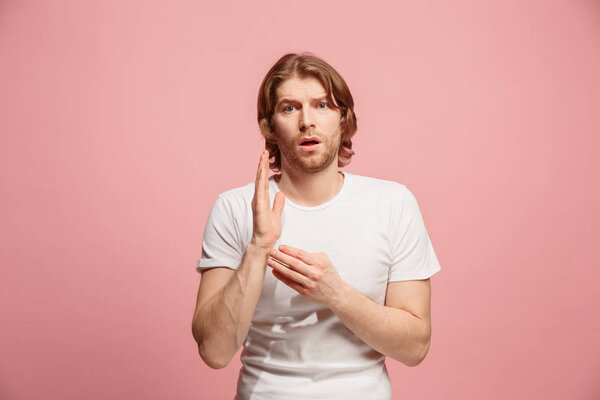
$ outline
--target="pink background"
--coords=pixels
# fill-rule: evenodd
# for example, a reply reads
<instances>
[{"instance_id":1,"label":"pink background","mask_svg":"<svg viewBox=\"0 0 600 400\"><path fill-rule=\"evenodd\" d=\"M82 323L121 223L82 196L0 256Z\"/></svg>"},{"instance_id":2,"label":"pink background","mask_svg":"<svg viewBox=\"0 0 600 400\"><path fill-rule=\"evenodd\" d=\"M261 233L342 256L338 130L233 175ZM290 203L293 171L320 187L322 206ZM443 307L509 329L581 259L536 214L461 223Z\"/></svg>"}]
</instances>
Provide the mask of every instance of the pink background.
<instances>
[{"instance_id":1,"label":"pink background","mask_svg":"<svg viewBox=\"0 0 600 400\"><path fill-rule=\"evenodd\" d=\"M0 399L232 399L240 365L238 356L223 370L211 370L201 362L190 328L200 276L195 272L206 216L218 193L253 181L263 142L256 123L256 92L267 69L286 51L310 51L330 62L345 78L355 98L359 129L354 142L357 153L346 171L405 183L417 198L443 271L432 278L432 344L426 360L414 369L389 358L387 362L396 399L600 399L599 242L600 53L600 3L592 1L495 1L416 2L372 1L358 5L348 1L167 2L4 1L0 3L0 163L1 195Z\"/></svg>"}]
</instances>

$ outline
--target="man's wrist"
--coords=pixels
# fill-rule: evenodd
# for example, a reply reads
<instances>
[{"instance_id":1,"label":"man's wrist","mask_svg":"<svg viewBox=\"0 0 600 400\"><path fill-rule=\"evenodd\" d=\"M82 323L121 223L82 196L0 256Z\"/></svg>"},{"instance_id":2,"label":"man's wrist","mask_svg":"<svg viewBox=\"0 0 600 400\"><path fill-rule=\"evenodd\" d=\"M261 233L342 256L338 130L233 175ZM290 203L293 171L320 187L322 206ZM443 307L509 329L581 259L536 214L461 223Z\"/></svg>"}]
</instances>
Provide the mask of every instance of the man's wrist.
<instances>
[{"instance_id":1,"label":"man's wrist","mask_svg":"<svg viewBox=\"0 0 600 400\"><path fill-rule=\"evenodd\" d=\"M347 306L350 299L353 294L354 288L346 282L342 281L342 284L338 288L335 293L331 298L330 304L328 306L334 313L346 306Z\"/></svg>"},{"instance_id":2,"label":"man's wrist","mask_svg":"<svg viewBox=\"0 0 600 400\"><path fill-rule=\"evenodd\" d=\"M246 251L254 255L260 256L264 256L266 261L266 258L269 254L272 248L273 247L267 247L256 244L257 243L250 242L247 246Z\"/></svg>"}]
</instances>

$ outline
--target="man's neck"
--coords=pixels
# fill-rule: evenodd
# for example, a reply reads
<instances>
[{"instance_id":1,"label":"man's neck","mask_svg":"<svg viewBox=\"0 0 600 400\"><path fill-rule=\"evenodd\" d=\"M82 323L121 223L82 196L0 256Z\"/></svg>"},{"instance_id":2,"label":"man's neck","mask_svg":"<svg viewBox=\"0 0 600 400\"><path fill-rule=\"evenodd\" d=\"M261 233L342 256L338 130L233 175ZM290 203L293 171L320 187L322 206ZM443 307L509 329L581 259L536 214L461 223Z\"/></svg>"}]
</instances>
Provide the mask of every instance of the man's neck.
<instances>
[{"instance_id":1,"label":"man's neck","mask_svg":"<svg viewBox=\"0 0 600 400\"><path fill-rule=\"evenodd\" d=\"M280 191L292 202L299 205L310 207L314 207L325 203L335 197L342 188L345 178L343 174L337 170L337 162L331 164L329 167L321 171L312 173L282 168L281 173L275 180Z\"/></svg>"}]
</instances>

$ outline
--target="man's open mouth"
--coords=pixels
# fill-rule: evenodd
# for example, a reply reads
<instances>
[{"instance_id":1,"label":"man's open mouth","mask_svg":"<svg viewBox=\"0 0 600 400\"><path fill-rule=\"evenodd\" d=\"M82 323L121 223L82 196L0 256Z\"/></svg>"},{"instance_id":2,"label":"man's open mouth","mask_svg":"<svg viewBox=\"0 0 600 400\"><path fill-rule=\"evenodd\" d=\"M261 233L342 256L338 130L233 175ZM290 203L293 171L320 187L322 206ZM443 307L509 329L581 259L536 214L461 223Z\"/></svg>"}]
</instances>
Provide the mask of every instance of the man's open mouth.
<instances>
[{"instance_id":1,"label":"man's open mouth","mask_svg":"<svg viewBox=\"0 0 600 400\"><path fill-rule=\"evenodd\" d=\"M304 138L300 143L301 146L308 146L318 144L322 142L316 138L311 137L307 138Z\"/></svg>"}]
</instances>

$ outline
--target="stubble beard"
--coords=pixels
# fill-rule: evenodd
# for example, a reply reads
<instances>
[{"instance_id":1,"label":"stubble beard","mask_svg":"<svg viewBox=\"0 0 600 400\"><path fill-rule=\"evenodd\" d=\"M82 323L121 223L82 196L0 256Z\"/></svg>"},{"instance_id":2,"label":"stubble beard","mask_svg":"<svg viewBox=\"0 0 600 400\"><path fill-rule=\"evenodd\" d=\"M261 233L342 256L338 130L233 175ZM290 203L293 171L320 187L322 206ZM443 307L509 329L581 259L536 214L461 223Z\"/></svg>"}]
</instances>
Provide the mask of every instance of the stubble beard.
<instances>
[{"instance_id":1,"label":"stubble beard","mask_svg":"<svg viewBox=\"0 0 600 400\"><path fill-rule=\"evenodd\" d=\"M299 138L283 144L279 143L281 158L286 160L289 167L307 173L313 173L321 171L327 168L335 160L338 153L341 139L341 135L339 132L331 142L326 138L323 138L319 149L313 152L305 152L299 149L297 145Z\"/></svg>"}]
</instances>

